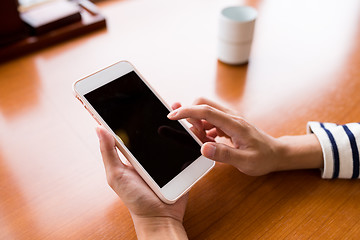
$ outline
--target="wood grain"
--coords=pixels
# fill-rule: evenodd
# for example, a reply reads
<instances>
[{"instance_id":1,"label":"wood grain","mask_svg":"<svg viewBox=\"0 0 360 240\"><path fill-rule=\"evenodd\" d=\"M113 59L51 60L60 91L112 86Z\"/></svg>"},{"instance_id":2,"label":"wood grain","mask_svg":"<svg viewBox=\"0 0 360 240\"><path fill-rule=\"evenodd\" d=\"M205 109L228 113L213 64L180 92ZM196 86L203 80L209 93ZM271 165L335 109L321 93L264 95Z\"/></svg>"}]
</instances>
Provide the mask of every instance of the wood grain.
<instances>
[{"instance_id":1,"label":"wood grain","mask_svg":"<svg viewBox=\"0 0 360 240\"><path fill-rule=\"evenodd\" d=\"M314 120L342 123L359 122L360 116L360 29L360 2L356 0L342 1L329 0L253 1L188 0L180 1L158 0L103 1L98 5L108 22L108 30L80 37L0 65L0 239L136 239L131 219L127 209L107 185L94 130L96 123L73 97L70 86L74 81L122 59L130 60L170 104L178 100L186 106L200 96L209 98L236 110L253 124L274 136L305 134L307 121ZM217 164L215 168L191 190L184 223L190 239L356 239L359 234L359 181L333 180L321 180L320 170L282 172L260 177L250 177L225 164ZM248 65L228 66L216 60L217 15L223 6L246 3L257 8L259 13L250 61Z\"/></svg>"}]
</instances>

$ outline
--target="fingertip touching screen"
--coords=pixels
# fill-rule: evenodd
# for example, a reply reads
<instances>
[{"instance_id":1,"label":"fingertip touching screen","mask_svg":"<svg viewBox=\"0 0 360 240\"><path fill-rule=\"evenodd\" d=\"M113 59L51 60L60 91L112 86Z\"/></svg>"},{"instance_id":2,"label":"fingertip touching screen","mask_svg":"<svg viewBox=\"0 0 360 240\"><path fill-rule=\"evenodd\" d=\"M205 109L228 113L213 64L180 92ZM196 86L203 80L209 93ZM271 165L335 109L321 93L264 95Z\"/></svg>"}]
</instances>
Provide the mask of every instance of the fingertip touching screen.
<instances>
[{"instance_id":1,"label":"fingertip touching screen","mask_svg":"<svg viewBox=\"0 0 360 240\"><path fill-rule=\"evenodd\" d=\"M200 146L184 128L178 121L169 120L167 117L169 111L133 70L125 75L90 92L84 95L87 100L115 133L123 142L137 160L161 188L199 157L200 157Z\"/></svg>"}]
</instances>

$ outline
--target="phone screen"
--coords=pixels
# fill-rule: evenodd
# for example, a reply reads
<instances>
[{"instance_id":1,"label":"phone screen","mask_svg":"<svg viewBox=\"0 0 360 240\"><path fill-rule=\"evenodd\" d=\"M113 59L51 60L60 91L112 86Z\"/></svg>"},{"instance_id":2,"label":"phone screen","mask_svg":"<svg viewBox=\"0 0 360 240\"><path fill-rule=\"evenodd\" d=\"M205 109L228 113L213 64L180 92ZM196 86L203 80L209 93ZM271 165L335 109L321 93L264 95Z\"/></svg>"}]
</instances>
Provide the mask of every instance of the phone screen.
<instances>
[{"instance_id":1,"label":"phone screen","mask_svg":"<svg viewBox=\"0 0 360 240\"><path fill-rule=\"evenodd\" d=\"M161 188L165 185L200 156L200 146L184 128L178 121L169 120L167 117L169 111L140 78L134 71L133 71L84 95L87 100L104 120L108 125L119 137L137 160Z\"/></svg>"}]
</instances>

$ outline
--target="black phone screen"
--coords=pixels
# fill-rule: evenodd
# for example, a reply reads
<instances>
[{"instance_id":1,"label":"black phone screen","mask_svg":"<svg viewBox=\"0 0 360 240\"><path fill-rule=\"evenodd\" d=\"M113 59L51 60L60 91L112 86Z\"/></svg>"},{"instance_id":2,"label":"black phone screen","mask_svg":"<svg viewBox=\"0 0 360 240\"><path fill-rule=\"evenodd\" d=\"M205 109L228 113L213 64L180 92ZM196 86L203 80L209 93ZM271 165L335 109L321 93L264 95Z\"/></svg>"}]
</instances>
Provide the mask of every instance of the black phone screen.
<instances>
[{"instance_id":1,"label":"black phone screen","mask_svg":"<svg viewBox=\"0 0 360 240\"><path fill-rule=\"evenodd\" d=\"M200 156L200 146L184 128L178 121L169 120L167 117L169 111L133 70L123 76L86 94L85 97L107 124L120 138L133 155L160 187L165 185Z\"/></svg>"}]
</instances>

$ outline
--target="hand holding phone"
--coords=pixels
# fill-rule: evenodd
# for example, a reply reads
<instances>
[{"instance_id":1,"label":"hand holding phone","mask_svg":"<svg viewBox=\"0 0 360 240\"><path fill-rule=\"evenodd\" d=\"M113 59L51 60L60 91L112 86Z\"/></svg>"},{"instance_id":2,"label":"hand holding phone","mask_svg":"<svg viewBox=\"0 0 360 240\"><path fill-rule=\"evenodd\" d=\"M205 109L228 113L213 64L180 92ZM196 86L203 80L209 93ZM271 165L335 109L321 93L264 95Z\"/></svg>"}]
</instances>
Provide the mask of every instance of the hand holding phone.
<instances>
[{"instance_id":1,"label":"hand holding phone","mask_svg":"<svg viewBox=\"0 0 360 240\"><path fill-rule=\"evenodd\" d=\"M73 87L75 94L92 116L112 134L120 151L129 161L143 179L158 196L162 200L167 203L173 203L183 195L204 175L214 166L214 162L201 155L200 150L201 142L182 121L172 121L166 117L171 110L131 64L125 61L121 61L107 68L74 83Z\"/></svg>"},{"instance_id":2,"label":"hand holding phone","mask_svg":"<svg viewBox=\"0 0 360 240\"><path fill-rule=\"evenodd\" d=\"M132 166L123 164L119 158L115 146L115 140L111 134L100 125L96 130L99 138L101 152L106 172L108 183L128 208L134 223L138 239L187 239L186 233L182 224L188 197L186 193L175 203L170 205L161 201L142 179Z\"/></svg>"}]
</instances>

